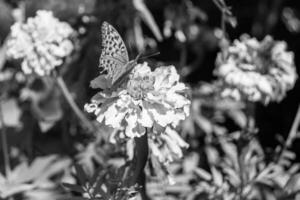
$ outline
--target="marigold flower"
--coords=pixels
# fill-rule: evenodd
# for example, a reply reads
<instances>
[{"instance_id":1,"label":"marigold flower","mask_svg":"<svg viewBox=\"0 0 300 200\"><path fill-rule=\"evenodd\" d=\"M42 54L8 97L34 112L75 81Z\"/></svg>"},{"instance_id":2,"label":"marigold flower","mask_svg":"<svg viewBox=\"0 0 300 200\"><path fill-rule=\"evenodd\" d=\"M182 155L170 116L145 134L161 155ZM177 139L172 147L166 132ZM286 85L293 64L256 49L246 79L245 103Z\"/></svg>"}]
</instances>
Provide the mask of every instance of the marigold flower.
<instances>
[{"instance_id":1,"label":"marigold flower","mask_svg":"<svg viewBox=\"0 0 300 200\"><path fill-rule=\"evenodd\" d=\"M153 133L162 133L167 126L176 127L180 121L185 119L188 115L190 102L185 96L185 91L187 88L184 84L179 82L179 77L174 66L160 67L152 71L146 62L145 63L136 65L135 67L129 76L129 80L114 92L100 92L92 98L91 103L85 105L85 111L95 113L98 122L105 122L106 125L121 130L125 127L125 136L130 138L139 137L146 133L146 128L151 128Z\"/></svg>"},{"instance_id":2,"label":"marigold flower","mask_svg":"<svg viewBox=\"0 0 300 200\"><path fill-rule=\"evenodd\" d=\"M63 59L69 55L70 55L74 48L74 46L70 38L74 32L74 31L68 23L59 21L58 19L54 17L51 11L39 10L34 18L28 18L27 23L16 22L11 28L11 35L8 44L7 56L14 59L22 59L22 70L27 74L35 73L41 76L45 75L49 75L52 70L63 63Z\"/></svg>"},{"instance_id":3,"label":"marigold flower","mask_svg":"<svg viewBox=\"0 0 300 200\"><path fill-rule=\"evenodd\" d=\"M153 134L149 135L148 140L150 152L151 153L155 156L156 156L159 162L165 165L167 165L172 162L180 158L182 158L183 154L182 149L184 148L188 148L189 145L185 142L175 130L169 127L167 127L164 134L160 134L160 135Z\"/></svg>"},{"instance_id":4,"label":"marigold flower","mask_svg":"<svg viewBox=\"0 0 300 200\"><path fill-rule=\"evenodd\" d=\"M175 129L168 125L162 133L150 132L147 133L147 142L148 140L150 158L152 162L158 163L153 166L158 171L162 170L169 175L168 166L169 168L170 163L174 162L183 157L183 149L189 148L189 144L185 142ZM128 160L132 160L134 156L135 139L126 137L124 130L119 131L112 131L109 140L112 143L117 143L117 141L121 143L125 142L126 146L125 147Z\"/></svg>"},{"instance_id":5,"label":"marigold flower","mask_svg":"<svg viewBox=\"0 0 300 200\"><path fill-rule=\"evenodd\" d=\"M240 40L235 40L232 45L228 48L226 52L219 53L217 60L217 67L215 71L216 75L220 77L223 81L225 89L222 94L225 96L230 96L237 100L244 99L255 102L259 101L267 104L271 101L281 101L284 97L287 91L293 88L297 78L296 68L294 62L294 54L286 50L287 43L280 41L276 41L270 36L266 36L260 43L256 38L251 38L247 35L242 35Z\"/></svg>"}]
</instances>

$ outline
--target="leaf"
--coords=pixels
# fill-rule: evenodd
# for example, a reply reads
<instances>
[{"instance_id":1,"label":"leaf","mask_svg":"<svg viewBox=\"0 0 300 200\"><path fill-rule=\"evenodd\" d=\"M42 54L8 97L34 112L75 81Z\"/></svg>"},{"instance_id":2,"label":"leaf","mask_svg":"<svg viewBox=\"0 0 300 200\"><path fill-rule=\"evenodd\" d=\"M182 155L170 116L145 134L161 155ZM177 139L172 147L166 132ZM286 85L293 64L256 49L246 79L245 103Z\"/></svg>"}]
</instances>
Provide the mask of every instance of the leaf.
<instances>
[{"instance_id":1,"label":"leaf","mask_svg":"<svg viewBox=\"0 0 300 200\"><path fill-rule=\"evenodd\" d=\"M91 98L91 102L92 101L99 103L104 103L106 99L104 98L106 97L102 97L104 96L99 93L95 93L97 94L95 95Z\"/></svg>"},{"instance_id":2,"label":"leaf","mask_svg":"<svg viewBox=\"0 0 300 200\"><path fill-rule=\"evenodd\" d=\"M14 19L12 15L12 8L6 1L0 0L0 25L1 23L0 30L0 40L3 41L5 37L9 34L10 28L10 26L14 23ZM0 59L1 61L1 56ZM2 52L2 49L1 50ZM0 65L1 66L1 63ZM1 67L0 68L1 70Z\"/></svg>"},{"instance_id":3,"label":"leaf","mask_svg":"<svg viewBox=\"0 0 300 200\"><path fill-rule=\"evenodd\" d=\"M41 174L36 180L40 181L38 182L43 181L49 179L55 175L56 174L63 171L68 168L69 168L71 164L71 160L68 158L64 158L60 159L57 159L55 160L47 166L45 166L45 169ZM52 167L49 167L50 166Z\"/></svg>"},{"instance_id":4,"label":"leaf","mask_svg":"<svg viewBox=\"0 0 300 200\"><path fill-rule=\"evenodd\" d=\"M212 134L213 130L213 126L210 120L209 120L201 115L196 115L195 117L194 115L194 120L195 122L198 126L200 128L207 134L210 134L208 135Z\"/></svg>"},{"instance_id":5,"label":"leaf","mask_svg":"<svg viewBox=\"0 0 300 200\"><path fill-rule=\"evenodd\" d=\"M245 114L241 111L237 109L228 109L228 113L227 113L230 118L231 116L232 121L233 119L235 123L241 127L245 127L246 125L246 119L247 121Z\"/></svg>"},{"instance_id":6,"label":"leaf","mask_svg":"<svg viewBox=\"0 0 300 200\"><path fill-rule=\"evenodd\" d=\"M226 166L222 168L224 169L223 170L225 174L229 177L228 179L230 183L236 187L238 187L241 181L240 180L239 173L233 170L233 169Z\"/></svg>"},{"instance_id":7,"label":"leaf","mask_svg":"<svg viewBox=\"0 0 300 200\"><path fill-rule=\"evenodd\" d=\"M227 15L226 20L234 29L237 25L239 23L237 22L237 18L232 16L228 16Z\"/></svg>"},{"instance_id":8,"label":"leaf","mask_svg":"<svg viewBox=\"0 0 300 200\"><path fill-rule=\"evenodd\" d=\"M290 178L286 184L285 188L287 191L291 191L294 192L299 190L300 188L300 174L295 174L297 175L294 175Z\"/></svg>"},{"instance_id":9,"label":"leaf","mask_svg":"<svg viewBox=\"0 0 300 200\"><path fill-rule=\"evenodd\" d=\"M5 125L9 126L16 127L20 126L20 121L19 121L21 113L20 109L15 99L9 99L7 100L2 102L2 106L1 104L4 120ZM0 129L2 125L3 124L0 124Z\"/></svg>"},{"instance_id":10,"label":"leaf","mask_svg":"<svg viewBox=\"0 0 300 200\"><path fill-rule=\"evenodd\" d=\"M211 170L214 183L218 186L222 186L223 181L223 177L221 173L214 167L212 167Z\"/></svg>"},{"instance_id":11,"label":"leaf","mask_svg":"<svg viewBox=\"0 0 300 200\"><path fill-rule=\"evenodd\" d=\"M86 171L88 173L86 174L92 175L92 174L96 175L97 172L95 172L95 162L101 166L104 166L105 164L105 155L106 157L104 150L97 146L98 145L97 142L93 142L89 144L88 144L84 150L79 153L76 157L76 159L78 162L78 164L82 165ZM101 126L100 128L99 126L99 130L103 130L103 132L106 132L105 127ZM91 182L91 180L90 179L90 183L94 183L95 181L95 180ZM101 168L97 169L100 170L100 169Z\"/></svg>"},{"instance_id":12,"label":"leaf","mask_svg":"<svg viewBox=\"0 0 300 200\"><path fill-rule=\"evenodd\" d=\"M65 187L65 188L75 192L82 193L84 193L85 192L83 188L80 186L73 184L66 183L62 183L63 187Z\"/></svg>"},{"instance_id":13,"label":"leaf","mask_svg":"<svg viewBox=\"0 0 300 200\"><path fill-rule=\"evenodd\" d=\"M6 62L6 53L7 49L5 48L7 48L5 42L4 45L3 44L0 48L0 69L1 71L4 66ZM1 7L1 3L0 1L0 5Z\"/></svg>"},{"instance_id":14,"label":"leaf","mask_svg":"<svg viewBox=\"0 0 300 200\"><path fill-rule=\"evenodd\" d=\"M200 159L199 154L195 153L192 153L187 156L186 156L184 160L183 159L182 167L185 173L191 172L196 169L197 169L198 163L199 165L199 161Z\"/></svg>"},{"instance_id":15,"label":"leaf","mask_svg":"<svg viewBox=\"0 0 300 200\"><path fill-rule=\"evenodd\" d=\"M287 7L283 9L282 15L282 19L285 25L290 32L295 33L299 33L300 31L300 20L297 14L296 10L290 7Z\"/></svg>"},{"instance_id":16,"label":"leaf","mask_svg":"<svg viewBox=\"0 0 300 200\"><path fill-rule=\"evenodd\" d=\"M56 158L57 160L57 155L50 155L52 156L38 157L36 158L30 166L28 166L27 162L22 163L15 168L13 172L15 175L17 180L16 181L24 183L27 182L31 181L33 182L39 179L43 174L46 169L53 163Z\"/></svg>"},{"instance_id":17,"label":"leaf","mask_svg":"<svg viewBox=\"0 0 300 200\"><path fill-rule=\"evenodd\" d=\"M62 163L67 163L69 166L70 160L60 159L58 160L58 155L50 155L52 156L37 157L31 165L28 165L27 161L25 161L16 166L11 172L10 176L6 180L0 176L0 193L2 197L6 196L11 196L15 194L20 193L27 191L30 191L42 188L44 189L54 186L50 179L54 175L60 173L68 166L61 164ZM52 166L56 166L53 169ZM59 162L60 164L55 165Z\"/></svg>"},{"instance_id":18,"label":"leaf","mask_svg":"<svg viewBox=\"0 0 300 200\"><path fill-rule=\"evenodd\" d=\"M110 199L109 198L109 197L106 193L102 188L102 179L98 179L96 184L95 187L94 191L93 193L95 197L97 194L100 194L101 196L102 197L106 200Z\"/></svg>"},{"instance_id":19,"label":"leaf","mask_svg":"<svg viewBox=\"0 0 300 200\"><path fill-rule=\"evenodd\" d=\"M100 172L104 169L100 166L97 170L93 170L92 176L89 180L90 185L94 185L96 182L98 178L99 180L99 176L101 179L100 175L101 176Z\"/></svg>"},{"instance_id":20,"label":"leaf","mask_svg":"<svg viewBox=\"0 0 300 200\"><path fill-rule=\"evenodd\" d=\"M151 13L146 6L144 2L144 0L133 0L133 4L136 9L137 10L138 10L141 17L148 26L153 33L156 38L158 41L162 41L163 39L163 38L158 26L155 21L154 18Z\"/></svg>"},{"instance_id":21,"label":"leaf","mask_svg":"<svg viewBox=\"0 0 300 200\"><path fill-rule=\"evenodd\" d=\"M74 165L76 172L76 174L78 178L81 185L85 185L85 184L88 179L86 173L85 174L84 170L81 165L77 164Z\"/></svg>"},{"instance_id":22,"label":"leaf","mask_svg":"<svg viewBox=\"0 0 300 200\"><path fill-rule=\"evenodd\" d=\"M90 87L94 89L102 88L100 89L106 89L110 87L109 81L106 77L106 75L101 75L97 77L90 82Z\"/></svg>"},{"instance_id":23,"label":"leaf","mask_svg":"<svg viewBox=\"0 0 300 200\"><path fill-rule=\"evenodd\" d=\"M80 197L72 197L68 198L63 200L90 200L88 198Z\"/></svg>"},{"instance_id":24,"label":"leaf","mask_svg":"<svg viewBox=\"0 0 300 200\"><path fill-rule=\"evenodd\" d=\"M207 181L211 180L212 178L213 177L209 174L211 173L209 173L203 169L199 168L198 168L194 170L197 175L201 178Z\"/></svg>"}]
</instances>

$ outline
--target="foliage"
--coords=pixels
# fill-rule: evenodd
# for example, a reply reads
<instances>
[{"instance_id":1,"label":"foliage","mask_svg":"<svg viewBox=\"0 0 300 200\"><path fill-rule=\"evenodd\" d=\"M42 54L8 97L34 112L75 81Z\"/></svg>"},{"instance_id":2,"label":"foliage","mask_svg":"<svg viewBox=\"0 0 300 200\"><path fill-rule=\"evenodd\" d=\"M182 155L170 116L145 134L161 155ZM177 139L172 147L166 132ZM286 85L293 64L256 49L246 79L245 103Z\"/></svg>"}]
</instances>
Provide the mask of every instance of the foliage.
<instances>
[{"instance_id":1,"label":"foliage","mask_svg":"<svg viewBox=\"0 0 300 200\"><path fill-rule=\"evenodd\" d=\"M293 3L284 3L279 0L258 2L214 0L201 1L185 0L167 1L131 0L69 0L65 1L55 0L28 1L20 0L0 0L0 90L0 127L1 131L0 160L0 199L9 200L25 199L32 200L74 199L83 200L131 200L135 199L172 200L284 200L300 198L300 168L296 147L300 117L300 108L296 111L299 101L295 94L300 92L296 65L299 61L299 11ZM271 122L276 116L265 116L260 112L273 110L285 120ZM270 146L265 144L265 139L278 142ZM279 130L267 129L270 123Z\"/></svg>"}]
</instances>

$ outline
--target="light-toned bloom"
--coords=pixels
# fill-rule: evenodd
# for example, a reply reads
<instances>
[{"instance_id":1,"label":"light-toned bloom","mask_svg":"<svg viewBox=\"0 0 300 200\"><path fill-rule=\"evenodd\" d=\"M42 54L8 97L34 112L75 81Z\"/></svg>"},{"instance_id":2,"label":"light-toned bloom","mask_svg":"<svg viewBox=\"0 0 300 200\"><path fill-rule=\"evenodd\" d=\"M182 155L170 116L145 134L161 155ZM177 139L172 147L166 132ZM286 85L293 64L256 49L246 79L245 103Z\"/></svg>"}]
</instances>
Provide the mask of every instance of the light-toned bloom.
<instances>
[{"instance_id":1,"label":"light-toned bloom","mask_svg":"<svg viewBox=\"0 0 300 200\"><path fill-rule=\"evenodd\" d=\"M270 36L266 36L260 43L256 38L251 38L247 35L242 35L239 40L235 40L231 46L223 52L219 53L217 60L217 67L215 71L216 75L220 77L223 81L225 89L224 89L222 94L225 96L230 96L235 99L240 100L242 99L256 102L260 101L266 104L272 101L281 101L285 96L287 91L293 88L297 78L296 68L294 62L294 53L286 51L287 45L284 41L276 41Z\"/></svg>"},{"instance_id":2,"label":"light-toned bloom","mask_svg":"<svg viewBox=\"0 0 300 200\"><path fill-rule=\"evenodd\" d=\"M63 63L63 59L72 53L74 46L70 39L74 33L74 31L68 23L59 21L58 19L54 17L51 11L39 10L34 18L28 18L27 23L16 22L11 28L11 34L7 46L8 44L7 56L14 59L22 59L22 70L27 74L35 73L42 76L45 75L49 75L52 70Z\"/></svg>"},{"instance_id":3,"label":"light-toned bloom","mask_svg":"<svg viewBox=\"0 0 300 200\"><path fill-rule=\"evenodd\" d=\"M150 129L153 134L161 134L168 126L172 127L176 127L180 121L185 119L188 115L190 102L185 96L187 88L183 83L179 82L179 77L174 66L160 67L152 71L146 62L145 63L136 65L129 76L129 80L114 92L100 92L92 98L91 103L85 105L85 111L94 113L97 117L97 121L102 122L113 128L121 130L125 129L125 136L129 138L139 137L145 134L147 128Z\"/></svg>"},{"instance_id":4,"label":"light-toned bloom","mask_svg":"<svg viewBox=\"0 0 300 200\"><path fill-rule=\"evenodd\" d=\"M163 176L167 175L168 178L172 178L168 175L170 175L169 167L171 163L177 161L183 157L183 149L187 149L189 146L189 144L185 142L175 129L170 126L167 126L164 131L165 132L160 133L154 132L147 132L147 138L149 149L149 157L151 161L153 169L158 173L162 173L163 171ZM134 138L129 138L125 136L125 130L121 131L114 131L110 136L110 141L113 143L117 143L118 140L121 144L124 140L126 145L124 145L128 160L132 160L134 157L135 142Z\"/></svg>"},{"instance_id":5,"label":"light-toned bloom","mask_svg":"<svg viewBox=\"0 0 300 200\"><path fill-rule=\"evenodd\" d=\"M148 142L151 155L152 154L157 158L159 162L167 166L172 162L183 157L183 154L182 149L184 148L188 148L189 146L173 128L167 127L164 133L159 135L153 134L152 134L148 136Z\"/></svg>"},{"instance_id":6,"label":"light-toned bloom","mask_svg":"<svg viewBox=\"0 0 300 200\"><path fill-rule=\"evenodd\" d=\"M112 92L109 90L104 90L93 97L90 104L85 104L85 111L94 113L97 117L97 121L115 129L110 136L110 141L115 142L119 140L123 140L127 141L126 149L129 159L133 158L134 146L134 137L140 137L147 132L150 155L155 157L158 163L165 169L169 163L183 156L182 149L189 146L179 135L175 130L176 126L189 115L190 100L186 99L187 88L183 83L179 82L179 77L174 66L159 67L152 71L146 62L142 64L137 64L129 75L128 81L122 84L119 88Z\"/></svg>"}]
</instances>

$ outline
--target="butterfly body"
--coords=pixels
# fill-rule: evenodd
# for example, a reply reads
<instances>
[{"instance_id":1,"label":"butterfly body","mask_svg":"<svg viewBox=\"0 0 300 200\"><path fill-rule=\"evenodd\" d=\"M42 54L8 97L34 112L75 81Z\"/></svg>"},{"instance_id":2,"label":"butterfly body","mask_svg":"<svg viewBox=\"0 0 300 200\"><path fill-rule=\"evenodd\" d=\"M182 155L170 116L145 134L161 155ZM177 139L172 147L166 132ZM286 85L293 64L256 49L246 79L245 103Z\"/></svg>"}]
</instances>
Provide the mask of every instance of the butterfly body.
<instances>
[{"instance_id":1,"label":"butterfly body","mask_svg":"<svg viewBox=\"0 0 300 200\"><path fill-rule=\"evenodd\" d=\"M127 80L128 76L137 64L136 60L133 60L131 61L125 66L126 70L113 84L110 89L112 91L113 91L121 86L123 82L124 83Z\"/></svg>"}]
</instances>

